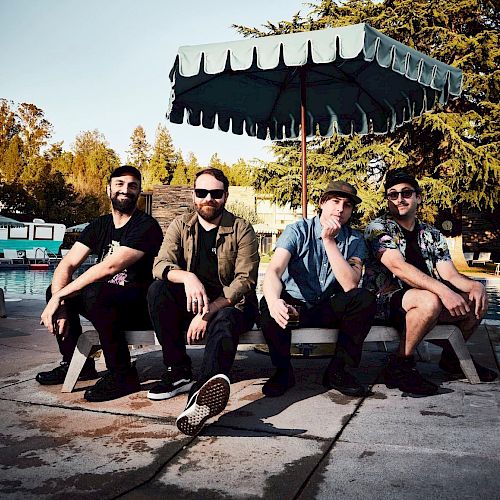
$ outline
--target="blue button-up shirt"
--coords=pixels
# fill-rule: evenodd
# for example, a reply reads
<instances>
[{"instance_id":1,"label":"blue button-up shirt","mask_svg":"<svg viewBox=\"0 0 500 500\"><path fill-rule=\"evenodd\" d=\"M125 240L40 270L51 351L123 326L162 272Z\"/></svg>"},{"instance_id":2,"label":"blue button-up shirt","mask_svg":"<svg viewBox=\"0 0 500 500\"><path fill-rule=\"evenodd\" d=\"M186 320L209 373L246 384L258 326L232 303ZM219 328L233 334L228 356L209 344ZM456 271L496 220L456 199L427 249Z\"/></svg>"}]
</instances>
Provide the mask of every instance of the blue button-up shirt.
<instances>
[{"instance_id":1,"label":"blue button-up shirt","mask_svg":"<svg viewBox=\"0 0 500 500\"><path fill-rule=\"evenodd\" d=\"M287 268L284 272L282 278L286 291L293 297L306 303L311 306L316 304L333 293L332 289L336 280L335 275L330 265L323 242L320 236L322 229L319 216L309 219L305 219L287 226L277 242L277 247L286 249L291 255ZM348 226L343 226L336 238L337 245L346 260L357 257L364 261L367 256L367 249L365 241L361 232L352 229Z\"/></svg>"}]
</instances>

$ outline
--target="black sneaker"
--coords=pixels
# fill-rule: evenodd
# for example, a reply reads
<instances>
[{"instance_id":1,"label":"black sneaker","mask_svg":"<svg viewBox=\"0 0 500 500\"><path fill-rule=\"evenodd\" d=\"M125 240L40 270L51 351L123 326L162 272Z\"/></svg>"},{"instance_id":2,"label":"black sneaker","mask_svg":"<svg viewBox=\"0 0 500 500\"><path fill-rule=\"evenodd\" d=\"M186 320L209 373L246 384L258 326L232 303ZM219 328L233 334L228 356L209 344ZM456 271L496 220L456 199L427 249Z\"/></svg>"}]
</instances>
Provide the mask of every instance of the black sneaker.
<instances>
[{"instance_id":1,"label":"black sneaker","mask_svg":"<svg viewBox=\"0 0 500 500\"><path fill-rule=\"evenodd\" d=\"M277 369L275 373L269 378L263 386L262 389L263 394L268 397L278 397L284 394L287 390L295 385L295 379L292 367L285 368Z\"/></svg>"},{"instance_id":2,"label":"black sneaker","mask_svg":"<svg viewBox=\"0 0 500 500\"><path fill-rule=\"evenodd\" d=\"M443 351L439 363L439 367L444 371L453 375L465 378L465 376L463 372L458 359L455 354L447 351ZM497 377L497 373L489 368L483 366L478 363L472 358L473 363L475 367L480 380L480 381L485 382L489 382L494 381Z\"/></svg>"},{"instance_id":3,"label":"black sneaker","mask_svg":"<svg viewBox=\"0 0 500 500\"><path fill-rule=\"evenodd\" d=\"M226 406L230 395L230 382L227 376L223 374L217 374L204 383L199 390L195 391L189 398L185 410L177 417L176 424L180 431L187 435L194 436L201 430L206 420L222 412Z\"/></svg>"},{"instance_id":4,"label":"black sneaker","mask_svg":"<svg viewBox=\"0 0 500 500\"><path fill-rule=\"evenodd\" d=\"M161 382L152 387L147 394L147 397L152 400L163 400L171 398L175 395L189 391L194 383L192 376L192 372L190 367L181 366L183 367L168 367L165 373L163 374Z\"/></svg>"},{"instance_id":5,"label":"black sneaker","mask_svg":"<svg viewBox=\"0 0 500 500\"><path fill-rule=\"evenodd\" d=\"M69 368L69 363L62 361L59 366L50 371L45 372L41 372L36 375L36 380L43 385L54 385L63 384ZM93 380L99 378L99 376L95 368L93 359L91 363L86 362L78 378L79 381L84 381Z\"/></svg>"},{"instance_id":6,"label":"black sneaker","mask_svg":"<svg viewBox=\"0 0 500 500\"><path fill-rule=\"evenodd\" d=\"M86 390L84 396L85 399L90 402L99 402L112 400L140 391L141 388L136 368L133 365L126 374L118 374L110 372L96 382L94 386Z\"/></svg>"},{"instance_id":7,"label":"black sneaker","mask_svg":"<svg viewBox=\"0 0 500 500\"><path fill-rule=\"evenodd\" d=\"M334 389L345 395L358 397L367 395L368 393L364 386L360 384L358 380L350 373L344 369L332 370L327 368L323 377L323 385L329 389Z\"/></svg>"},{"instance_id":8,"label":"black sneaker","mask_svg":"<svg viewBox=\"0 0 500 500\"><path fill-rule=\"evenodd\" d=\"M392 354L389 358L389 362L383 373L385 383L388 388L397 388L404 392L419 395L435 395L438 391L438 386L431 382L424 379L417 370L415 361L413 356L409 357L400 357Z\"/></svg>"}]
</instances>

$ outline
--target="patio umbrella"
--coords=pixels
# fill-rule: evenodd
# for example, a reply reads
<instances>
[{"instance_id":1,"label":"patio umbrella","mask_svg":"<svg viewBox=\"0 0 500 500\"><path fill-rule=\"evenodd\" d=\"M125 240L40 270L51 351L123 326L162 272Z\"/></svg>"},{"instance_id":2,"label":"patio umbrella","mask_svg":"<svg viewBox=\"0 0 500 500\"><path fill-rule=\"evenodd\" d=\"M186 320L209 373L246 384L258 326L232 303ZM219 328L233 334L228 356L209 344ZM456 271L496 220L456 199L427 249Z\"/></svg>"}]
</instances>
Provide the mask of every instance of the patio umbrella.
<instances>
[{"instance_id":1,"label":"patio umbrella","mask_svg":"<svg viewBox=\"0 0 500 500\"><path fill-rule=\"evenodd\" d=\"M379 32L367 24L357 24L352 26L194 46L180 47L170 75L172 88L167 118L174 123L182 123L185 119L189 124L229 131L240 135L244 133L263 139L294 139L302 136L302 214L307 217L306 136L313 136L318 129L321 136L360 134L385 134L433 107L438 102L445 103L449 96L459 96L461 89L462 75L460 70L433 59Z\"/></svg>"},{"instance_id":2,"label":"patio umbrella","mask_svg":"<svg viewBox=\"0 0 500 500\"><path fill-rule=\"evenodd\" d=\"M25 224L21 222L14 220L14 219L3 216L0 215L0 227L21 227L25 226Z\"/></svg>"}]
</instances>

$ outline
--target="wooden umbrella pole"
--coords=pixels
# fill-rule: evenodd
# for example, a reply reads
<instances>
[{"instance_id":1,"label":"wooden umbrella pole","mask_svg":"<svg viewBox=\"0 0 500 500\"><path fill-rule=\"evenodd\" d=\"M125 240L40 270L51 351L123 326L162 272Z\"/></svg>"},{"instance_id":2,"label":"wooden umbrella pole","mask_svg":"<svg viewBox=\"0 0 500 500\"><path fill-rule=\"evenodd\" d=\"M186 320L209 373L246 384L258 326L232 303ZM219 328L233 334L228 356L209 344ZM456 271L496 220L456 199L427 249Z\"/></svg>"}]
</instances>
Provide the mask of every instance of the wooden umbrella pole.
<instances>
[{"instance_id":1,"label":"wooden umbrella pole","mask_svg":"<svg viewBox=\"0 0 500 500\"><path fill-rule=\"evenodd\" d=\"M301 142L302 162L301 160L302 168L302 215L304 219L307 218L307 157L306 134L306 72L304 66L300 70L300 81L301 103Z\"/></svg>"}]
</instances>

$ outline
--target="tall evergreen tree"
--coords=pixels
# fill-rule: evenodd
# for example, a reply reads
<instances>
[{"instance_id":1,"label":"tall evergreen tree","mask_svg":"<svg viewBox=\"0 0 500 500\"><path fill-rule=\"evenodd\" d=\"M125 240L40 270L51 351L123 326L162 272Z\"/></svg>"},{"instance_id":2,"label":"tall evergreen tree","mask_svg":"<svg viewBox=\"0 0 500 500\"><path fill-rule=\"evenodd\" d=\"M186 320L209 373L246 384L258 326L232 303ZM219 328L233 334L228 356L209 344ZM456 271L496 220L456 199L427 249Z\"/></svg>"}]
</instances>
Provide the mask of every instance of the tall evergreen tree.
<instances>
[{"instance_id":1,"label":"tall evergreen tree","mask_svg":"<svg viewBox=\"0 0 500 500\"><path fill-rule=\"evenodd\" d=\"M191 151L188 156L188 160L186 164L184 161L178 161L171 183L171 185L192 186L194 182L195 176L197 171L200 170L200 166L196 157Z\"/></svg>"},{"instance_id":2,"label":"tall evergreen tree","mask_svg":"<svg viewBox=\"0 0 500 500\"><path fill-rule=\"evenodd\" d=\"M461 97L399 128L395 133L385 136L314 139L309 143L308 167L312 198L318 191L318 185L328 177L340 175L356 184L367 196L365 206L365 219L372 218L384 206L381 185L383 177L379 181L376 193L368 181L370 160L378 160L388 168L406 167L418 177L424 187L426 218L432 220L439 209L456 205L492 209L498 202L498 187L500 179L499 157L500 93L499 74L498 11L491 0L465 0L460 2L417 0L389 0L379 3L369 0L348 0L341 2L324 0L310 5L310 11L304 16L297 15L290 21L282 21L276 25L269 23L261 30L235 25L238 31L246 36L260 36L343 26L360 22L367 22L384 33L441 61L461 68L464 73L463 93ZM298 185L299 159L297 145L285 142L274 146L278 161L265 164L256 178L257 187L286 194L285 185ZM275 198L298 205L300 192L297 188L296 193ZM343 167L339 171L340 159Z\"/></svg>"},{"instance_id":3,"label":"tall evergreen tree","mask_svg":"<svg viewBox=\"0 0 500 500\"><path fill-rule=\"evenodd\" d=\"M155 141L153 147L153 153L149 165L150 176L154 184L170 184L176 167L176 154L170 134L167 128L159 123L156 132Z\"/></svg>"},{"instance_id":4,"label":"tall evergreen tree","mask_svg":"<svg viewBox=\"0 0 500 500\"><path fill-rule=\"evenodd\" d=\"M134 129L131 139L130 149L128 151L128 163L138 168L141 172L146 169L151 156L151 147L147 140L146 134L143 127L140 125Z\"/></svg>"},{"instance_id":5,"label":"tall evergreen tree","mask_svg":"<svg viewBox=\"0 0 500 500\"><path fill-rule=\"evenodd\" d=\"M47 144L49 138L51 137L53 128L49 121L45 119L43 110L39 108L35 105L30 103L23 103L19 105L17 112L21 125L19 135L23 141L26 159L28 163L41 154L41 148Z\"/></svg>"}]
</instances>

